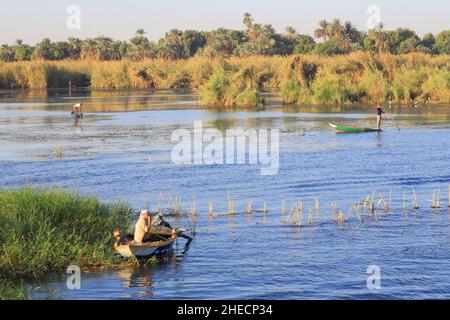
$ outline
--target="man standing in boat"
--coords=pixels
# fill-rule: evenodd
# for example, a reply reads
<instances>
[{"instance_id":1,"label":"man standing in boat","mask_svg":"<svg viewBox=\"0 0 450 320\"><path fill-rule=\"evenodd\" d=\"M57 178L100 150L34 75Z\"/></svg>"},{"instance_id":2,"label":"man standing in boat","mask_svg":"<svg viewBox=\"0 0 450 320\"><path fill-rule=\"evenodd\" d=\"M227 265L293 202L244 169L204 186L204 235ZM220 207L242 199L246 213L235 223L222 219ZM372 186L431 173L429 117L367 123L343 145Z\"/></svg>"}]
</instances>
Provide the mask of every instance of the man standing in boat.
<instances>
[{"instance_id":1,"label":"man standing in boat","mask_svg":"<svg viewBox=\"0 0 450 320\"><path fill-rule=\"evenodd\" d=\"M75 116L80 118L83 117L82 109L83 103L78 103L73 106L71 114Z\"/></svg>"},{"instance_id":2,"label":"man standing in boat","mask_svg":"<svg viewBox=\"0 0 450 320\"><path fill-rule=\"evenodd\" d=\"M381 104L379 103L378 102L377 109L377 130L381 130L382 114L386 113L385 112L382 108Z\"/></svg>"},{"instance_id":3,"label":"man standing in boat","mask_svg":"<svg viewBox=\"0 0 450 320\"><path fill-rule=\"evenodd\" d=\"M139 219L135 227L134 240L136 244L141 244L146 240L150 238L151 234L151 229L152 221L151 216L148 210L143 210L145 211L142 211Z\"/></svg>"}]
</instances>

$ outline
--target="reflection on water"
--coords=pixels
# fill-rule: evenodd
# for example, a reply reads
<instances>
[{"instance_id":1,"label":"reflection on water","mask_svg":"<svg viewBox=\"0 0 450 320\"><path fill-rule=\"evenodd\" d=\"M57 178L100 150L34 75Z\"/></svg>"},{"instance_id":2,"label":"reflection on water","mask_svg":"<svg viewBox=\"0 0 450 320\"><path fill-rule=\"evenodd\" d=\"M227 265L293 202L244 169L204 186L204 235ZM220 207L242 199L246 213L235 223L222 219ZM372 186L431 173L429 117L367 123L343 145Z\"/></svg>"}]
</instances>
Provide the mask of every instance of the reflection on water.
<instances>
[{"instance_id":1,"label":"reflection on water","mask_svg":"<svg viewBox=\"0 0 450 320\"><path fill-rule=\"evenodd\" d=\"M137 267L125 269L118 271L113 272L118 278L123 279L122 285L127 288L142 288L141 293L144 296L149 296L149 297L153 295L152 286L152 278L154 271L153 269L147 266Z\"/></svg>"},{"instance_id":2,"label":"reflection on water","mask_svg":"<svg viewBox=\"0 0 450 320\"><path fill-rule=\"evenodd\" d=\"M53 185L76 189L104 200L125 200L138 209L149 205L154 209L162 191L165 204L171 195L182 199L183 204L190 203L195 195L197 204L196 237L186 254L181 240L173 258L157 265L83 275L81 291L68 291L62 280L52 280L51 285L57 296L66 299L293 299L450 298L449 271L450 265L450 211L446 208L431 210L429 201L435 188L447 190L450 179L449 153L450 147L450 109L444 106L391 108L400 132L389 118L385 119L383 133L339 135L329 127L328 123L374 126L374 107L282 106L274 94L265 111L253 112L238 110L227 112L200 109L195 94L186 92L114 91L74 91L70 97L60 90L46 95L35 92L0 92L0 186L8 187ZM176 166L171 162L171 133L178 128L191 129L195 120L203 120L203 128L280 128L280 170L278 176L261 176L259 167L246 165ZM394 211L389 214L380 214L380 223L366 222L359 226L354 218L338 229L332 220L331 203L338 202L346 217L350 205L364 199L374 191L387 195L392 188ZM312 227L289 226L282 222L281 201L286 198L286 217L295 201L303 201L306 210L314 206L316 196L320 199L320 218ZM243 211L250 200L258 212L251 216L209 217L208 205L212 202L215 214L228 211L227 189L231 190L237 213ZM381 291L371 292L366 287L366 272L369 265L380 265L383 278ZM76 121L68 117L71 104L80 100L86 102L86 118ZM418 211L402 211L404 193L407 205L411 207L413 188L417 193L422 208ZM63 147L63 160L55 160L54 151L57 146ZM184 227L187 221L173 220L172 225ZM266 201L268 210L266 216L261 212ZM42 298L42 289L35 295Z\"/></svg>"}]
</instances>

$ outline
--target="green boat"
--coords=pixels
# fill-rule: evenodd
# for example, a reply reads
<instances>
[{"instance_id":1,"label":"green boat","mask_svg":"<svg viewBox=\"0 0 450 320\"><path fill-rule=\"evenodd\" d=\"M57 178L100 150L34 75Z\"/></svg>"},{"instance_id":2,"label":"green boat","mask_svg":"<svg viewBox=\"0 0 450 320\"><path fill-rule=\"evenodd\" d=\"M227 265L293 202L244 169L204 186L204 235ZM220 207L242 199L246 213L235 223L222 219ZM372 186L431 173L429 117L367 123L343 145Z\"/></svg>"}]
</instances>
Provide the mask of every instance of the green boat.
<instances>
[{"instance_id":1,"label":"green boat","mask_svg":"<svg viewBox=\"0 0 450 320\"><path fill-rule=\"evenodd\" d=\"M333 128L339 133L357 133L376 132L382 132L382 130L370 128L359 127L351 126L353 127L348 127L331 124L328 124Z\"/></svg>"}]
</instances>

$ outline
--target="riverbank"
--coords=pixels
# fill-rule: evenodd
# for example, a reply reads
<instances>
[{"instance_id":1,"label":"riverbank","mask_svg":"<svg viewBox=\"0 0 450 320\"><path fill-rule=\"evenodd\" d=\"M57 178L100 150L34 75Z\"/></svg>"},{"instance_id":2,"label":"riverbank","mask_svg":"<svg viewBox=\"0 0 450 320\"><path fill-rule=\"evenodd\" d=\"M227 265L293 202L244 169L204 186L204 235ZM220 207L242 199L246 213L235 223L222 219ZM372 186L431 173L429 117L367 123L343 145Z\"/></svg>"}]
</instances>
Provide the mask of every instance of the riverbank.
<instances>
[{"instance_id":1,"label":"riverbank","mask_svg":"<svg viewBox=\"0 0 450 320\"><path fill-rule=\"evenodd\" d=\"M28 279L33 280L52 272L63 272L71 265L76 265L81 268L98 270L112 267L122 262L114 254L112 243L112 231L117 228L124 228L128 226L131 209L120 203L108 204L102 203L97 199L82 196L75 192L70 192L59 189L35 189L27 187L20 189L0 189L0 224L2 232L0 236L0 286L0 299L26 299L26 294L23 288L14 281Z\"/></svg>"},{"instance_id":2,"label":"riverbank","mask_svg":"<svg viewBox=\"0 0 450 320\"><path fill-rule=\"evenodd\" d=\"M199 91L202 104L206 106L225 107L241 106L252 108L262 105L264 101L261 97L261 91L281 91L283 103L304 105L319 104L373 103L380 101L405 104L420 103L450 103L450 77L447 69L450 62L450 55L433 56L419 53L397 55L356 52L348 55L330 56L315 55L277 56L273 57L259 56L240 58L216 58L196 57L185 60L171 61L160 59L150 59L139 62L125 61L39 61L0 63L0 89L19 88L41 89L68 87L69 81L73 86L107 89L186 89Z\"/></svg>"}]
</instances>

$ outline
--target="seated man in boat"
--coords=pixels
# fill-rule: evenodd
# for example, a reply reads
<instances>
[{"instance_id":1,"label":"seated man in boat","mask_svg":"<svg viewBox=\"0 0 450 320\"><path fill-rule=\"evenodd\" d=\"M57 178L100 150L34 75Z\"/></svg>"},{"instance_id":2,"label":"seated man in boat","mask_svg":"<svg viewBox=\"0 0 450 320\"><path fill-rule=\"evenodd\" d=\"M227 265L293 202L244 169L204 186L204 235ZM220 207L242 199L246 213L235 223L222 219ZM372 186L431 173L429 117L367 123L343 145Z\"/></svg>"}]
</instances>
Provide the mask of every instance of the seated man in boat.
<instances>
[{"instance_id":1,"label":"seated man in boat","mask_svg":"<svg viewBox=\"0 0 450 320\"><path fill-rule=\"evenodd\" d=\"M142 211L139 219L135 226L134 241L138 245L143 243L150 238L151 234L151 229L152 221L151 216L148 210L143 210L145 211Z\"/></svg>"},{"instance_id":2,"label":"seated man in boat","mask_svg":"<svg viewBox=\"0 0 450 320\"><path fill-rule=\"evenodd\" d=\"M380 103L379 104L378 102L377 109L377 130L381 130L382 114L386 112L382 109L382 107Z\"/></svg>"}]
</instances>

